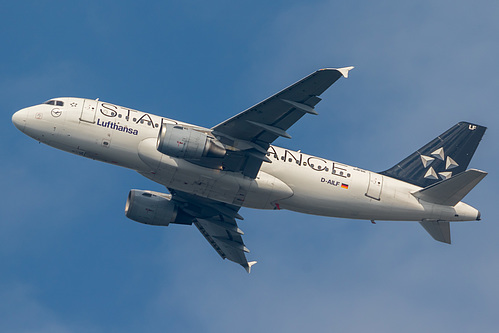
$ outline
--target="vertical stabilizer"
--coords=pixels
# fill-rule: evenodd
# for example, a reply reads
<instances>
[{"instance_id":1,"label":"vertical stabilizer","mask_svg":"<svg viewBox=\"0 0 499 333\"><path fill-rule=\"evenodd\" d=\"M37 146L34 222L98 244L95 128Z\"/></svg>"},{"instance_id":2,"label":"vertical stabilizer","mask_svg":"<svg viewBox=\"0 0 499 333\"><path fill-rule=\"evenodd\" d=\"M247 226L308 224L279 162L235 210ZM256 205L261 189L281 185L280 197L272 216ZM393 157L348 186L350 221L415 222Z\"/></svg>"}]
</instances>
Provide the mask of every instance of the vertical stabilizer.
<instances>
[{"instance_id":1,"label":"vertical stabilizer","mask_svg":"<svg viewBox=\"0 0 499 333\"><path fill-rule=\"evenodd\" d=\"M466 170L477 147L485 132L486 127L466 122L460 122L403 160L393 167L381 173L381 174L407 182L425 188L442 180L448 179Z\"/></svg>"}]
</instances>

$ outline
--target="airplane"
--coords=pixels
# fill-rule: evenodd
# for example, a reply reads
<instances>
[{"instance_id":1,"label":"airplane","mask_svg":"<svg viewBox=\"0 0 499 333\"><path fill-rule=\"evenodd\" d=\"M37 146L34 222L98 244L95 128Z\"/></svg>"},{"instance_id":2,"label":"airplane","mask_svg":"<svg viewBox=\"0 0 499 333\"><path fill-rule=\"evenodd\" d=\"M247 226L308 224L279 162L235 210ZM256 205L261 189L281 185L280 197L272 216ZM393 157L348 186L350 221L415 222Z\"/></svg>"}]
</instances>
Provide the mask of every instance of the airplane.
<instances>
[{"instance_id":1,"label":"airplane","mask_svg":"<svg viewBox=\"0 0 499 333\"><path fill-rule=\"evenodd\" d=\"M235 221L244 219L239 213L241 207L258 209L285 210L323 216L374 221L418 221L435 240L450 244L450 222L481 220L479 210L461 201L488 173L467 167L487 127L467 122L460 122L392 167L382 172L375 172L272 145L278 137L292 138L286 131L304 115L318 115L315 106L322 100L319 96L341 77L347 78L351 67L318 70L270 97L240 113L210 128L198 126L102 101L90 99L68 97L51 99L41 104L19 110L12 115L13 124L25 134L42 143L81 156L134 170L151 180L165 186L169 193L133 189L128 193L124 214L130 219L147 225L164 226L171 224L194 225L221 257L239 264L249 273L256 261L248 261L246 255L249 251L242 239L243 232Z\"/></svg>"}]
</instances>

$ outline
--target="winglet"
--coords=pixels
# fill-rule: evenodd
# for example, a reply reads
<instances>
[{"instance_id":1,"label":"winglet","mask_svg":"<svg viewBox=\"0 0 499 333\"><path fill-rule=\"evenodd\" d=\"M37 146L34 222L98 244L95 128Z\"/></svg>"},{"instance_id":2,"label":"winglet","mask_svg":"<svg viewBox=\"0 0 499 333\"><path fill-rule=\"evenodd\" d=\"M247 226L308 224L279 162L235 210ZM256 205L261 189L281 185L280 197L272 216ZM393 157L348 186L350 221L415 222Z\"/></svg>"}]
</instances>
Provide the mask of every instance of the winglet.
<instances>
[{"instance_id":1,"label":"winglet","mask_svg":"<svg viewBox=\"0 0 499 333\"><path fill-rule=\"evenodd\" d=\"M332 71L332 70L337 71L341 73L343 77L348 78L349 71L355 68L353 67L355 66L348 66L350 67L336 68L324 68L319 70L319 71L323 71L327 70Z\"/></svg>"},{"instance_id":2,"label":"winglet","mask_svg":"<svg viewBox=\"0 0 499 333\"><path fill-rule=\"evenodd\" d=\"M252 262L247 262L247 264L242 266L246 269L246 270L248 274L250 273L251 269L252 266L258 262L256 261L250 261Z\"/></svg>"},{"instance_id":3,"label":"winglet","mask_svg":"<svg viewBox=\"0 0 499 333\"><path fill-rule=\"evenodd\" d=\"M346 67L337 69L337 71L338 71L344 76L342 77L348 78L349 71L355 68L353 67L355 66L349 66L351 67Z\"/></svg>"}]
</instances>

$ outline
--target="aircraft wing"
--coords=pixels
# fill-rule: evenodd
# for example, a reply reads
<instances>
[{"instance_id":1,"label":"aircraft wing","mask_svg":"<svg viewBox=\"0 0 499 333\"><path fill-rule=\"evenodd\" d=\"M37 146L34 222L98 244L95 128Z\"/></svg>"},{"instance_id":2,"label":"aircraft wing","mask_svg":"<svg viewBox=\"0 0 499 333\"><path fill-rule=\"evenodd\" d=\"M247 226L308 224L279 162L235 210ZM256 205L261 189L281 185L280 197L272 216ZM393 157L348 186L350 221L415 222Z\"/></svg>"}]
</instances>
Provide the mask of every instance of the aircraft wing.
<instances>
[{"instance_id":1,"label":"aircraft wing","mask_svg":"<svg viewBox=\"0 0 499 333\"><path fill-rule=\"evenodd\" d=\"M249 252L242 239L243 232L239 228L235 218L242 219L242 217L238 214L239 206L226 204L209 199L200 197L171 189L168 190L172 193L172 200L176 201L183 212L193 217L194 223L201 233L210 244L223 259L227 259L241 265L249 272L256 261L248 262L244 254Z\"/></svg>"},{"instance_id":2,"label":"aircraft wing","mask_svg":"<svg viewBox=\"0 0 499 333\"><path fill-rule=\"evenodd\" d=\"M322 100L318 97L342 76L348 77L348 72L354 67L344 67L346 68L334 69L329 68L318 70L274 95L212 128L213 134L226 145L234 149L229 150L223 164L224 169L237 172L241 171L248 177L255 178L260 168L262 162L267 160L266 153L270 144L280 136L288 138L292 137L286 131L306 113L317 114L313 107Z\"/></svg>"},{"instance_id":3,"label":"aircraft wing","mask_svg":"<svg viewBox=\"0 0 499 333\"><path fill-rule=\"evenodd\" d=\"M238 227L235 219L229 220L221 216L206 219L198 218L194 223L201 233L222 258L238 263L246 269L249 274L252 265L256 263L256 261L248 262L244 254L249 252L244 243L241 236L242 232Z\"/></svg>"},{"instance_id":4,"label":"aircraft wing","mask_svg":"<svg viewBox=\"0 0 499 333\"><path fill-rule=\"evenodd\" d=\"M317 114L313 107L321 100L319 96L342 76L348 77L348 72L354 67L348 67L337 69L323 69L313 73L285 89L250 108L212 128L212 133L228 148L222 164L223 169L227 171L240 172L249 177L255 178L260 168L262 162L268 160L266 154L270 144L279 136L291 138L285 131L290 127L306 113ZM176 201L182 211L188 215L204 237L223 259L227 259L240 264L250 273L251 266L257 261L248 262L245 253L249 252L242 239L243 232L238 227L236 219L243 219L238 213L240 206L227 204L179 191L168 189L172 195L172 200ZM196 163L209 167L211 162L207 159Z\"/></svg>"}]
</instances>

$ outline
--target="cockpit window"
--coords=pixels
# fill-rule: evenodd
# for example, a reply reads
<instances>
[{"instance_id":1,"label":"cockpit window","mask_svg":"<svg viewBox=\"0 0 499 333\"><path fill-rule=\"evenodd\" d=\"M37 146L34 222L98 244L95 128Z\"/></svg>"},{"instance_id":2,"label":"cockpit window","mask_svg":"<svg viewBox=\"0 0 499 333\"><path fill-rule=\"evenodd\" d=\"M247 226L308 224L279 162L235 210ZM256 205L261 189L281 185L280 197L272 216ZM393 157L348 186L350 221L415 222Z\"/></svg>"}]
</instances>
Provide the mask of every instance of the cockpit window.
<instances>
[{"instance_id":1,"label":"cockpit window","mask_svg":"<svg viewBox=\"0 0 499 333\"><path fill-rule=\"evenodd\" d=\"M53 105L62 106L64 105L63 101L51 100L48 101L43 104Z\"/></svg>"}]
</instances>

